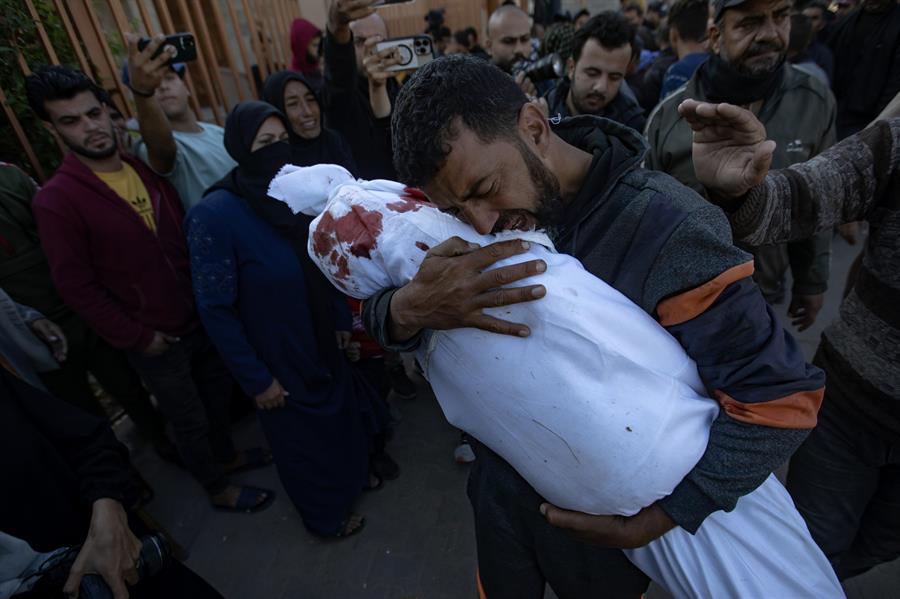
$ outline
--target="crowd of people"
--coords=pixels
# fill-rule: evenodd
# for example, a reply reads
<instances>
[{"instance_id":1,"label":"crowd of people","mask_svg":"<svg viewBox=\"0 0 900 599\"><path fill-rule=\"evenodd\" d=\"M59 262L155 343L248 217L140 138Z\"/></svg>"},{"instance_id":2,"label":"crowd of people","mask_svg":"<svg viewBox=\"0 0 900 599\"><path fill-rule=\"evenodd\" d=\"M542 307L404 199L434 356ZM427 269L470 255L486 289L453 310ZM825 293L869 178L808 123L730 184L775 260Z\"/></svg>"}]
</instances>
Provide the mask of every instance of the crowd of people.
<instances>
[{"instance_id":1,"label":"crowd of people","mask_svg":"<svg viewBox=\"0 0 900 599\"><path fill-rule=\"evenodd\" d=\"M216 510L253 514L273 504L274 490L232 483L232 474L272 464L308 532L329 539L362 533L367 519L355 511L359 498L401 475L388 446L399 413L395 402L417 394L400 355L426 344L430 331L469 327L523 338L531 330L484 313L487 308L540 300L549 292L538 281L547 264L534 260L491 267L528 249L514 239L479 248L454 237L429 249L410 283L382 288L362 303L339 292L310 257L312 217L270 197L270 183L284 166L339 165L359 180L397 180L484 236L513 229L547 229L558 252L568 254L663 326L696 364L703 386L719 406L703 456L670 493L629 517L581 514L548 504L490 441L463 432L453 458L471 465L468 493L475 519L479 584L488 598L541 598L547 583L564 599L592 596L639 597L648 589L650 569L628 551L680 530L695 536L716 513L729 512L789 460L788 490L813 539L842 581L900 556L900 188L900 3L895 0L682 0L622 3L620 11L532 16L510 1L489 15L481 46L478 27L450 31L438 10L426 16L436 59L416 72L400 71L397 48L377 49L391 35L373 0L331 0L324 29L300 18L284 33L294 53L290 69L270 74L253 100L234 105L222 127L203 121L189 106L188 63L172 63L175 50L159 35L142 49L131 36L122 73L136 117L127 123L106 92L84 73L68 66L40 67L25 79L29 106L68 153L52 177L39 186L12 163L0 162L0 425L5 432L4 477L11 485L0 510L0 550L23 546L40 554L75 545L78 557L58 588L75 593L84 575L98 572L117 597L217 597L219 593L177 561L152 579L138 581L139 534L151 533L135 514L154 494L112 432L97 387L123 408L145 444L192 475ZM837 319L826 328L812 365L774 313L785 305L793 327L804 331L816 321L829 286L833 235L861 244ZM232 409L242 403L254 405L268 447L237 448L231 437ZM0 567L0 592L41 594L37 573Z\"/></svg>"}]
</instances>

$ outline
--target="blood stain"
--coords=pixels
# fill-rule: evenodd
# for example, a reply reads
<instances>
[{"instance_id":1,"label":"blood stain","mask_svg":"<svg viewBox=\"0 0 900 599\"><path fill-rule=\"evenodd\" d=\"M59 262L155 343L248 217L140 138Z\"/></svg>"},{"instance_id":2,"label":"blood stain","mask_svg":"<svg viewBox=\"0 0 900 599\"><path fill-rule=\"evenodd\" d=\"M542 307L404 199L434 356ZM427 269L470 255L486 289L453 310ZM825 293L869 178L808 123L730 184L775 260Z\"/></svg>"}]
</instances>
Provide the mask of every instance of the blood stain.
<instances>
[{"instance_id":1,"label":"blood stain","mask_svg":"<svg viewBox=\"0 0 900 599\"><path fill-rule=\"evenodd\" d=\"M423 242L419 241L417 241L416 243L415 241L415 246L424 252L426 252L430 250L429 246Z\"/></svg>"}]
</instances>

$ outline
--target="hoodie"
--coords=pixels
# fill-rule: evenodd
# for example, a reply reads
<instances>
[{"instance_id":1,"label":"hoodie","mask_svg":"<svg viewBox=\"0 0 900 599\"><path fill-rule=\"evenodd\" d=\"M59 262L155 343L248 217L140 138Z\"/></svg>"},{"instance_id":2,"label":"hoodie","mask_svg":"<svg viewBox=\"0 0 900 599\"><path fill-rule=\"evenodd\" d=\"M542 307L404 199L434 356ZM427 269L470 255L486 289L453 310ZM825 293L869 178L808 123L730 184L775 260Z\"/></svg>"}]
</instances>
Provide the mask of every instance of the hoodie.
<instances>
[{"instance_id":1,"label":"hoodie","mask_svg":"<svg viewBox=\"0 0 900 599\"><path fill-rule=\"evenodd\" d=\"M752 280L752 257L732 244L730 224L722 211L665 174L639 168L648 147L638 132L610 120L584 115L563 121L553 129L564 141L592 154L594 160L578 194L565 208L564 220L553 240L558 250L579 258L588 271L607 282L659 321L678 340L695 363L709 392L722 408L712 426L707 450L695 467L659 505L681 527L694 533L706 517L717 510L733 510L739 498L756 489L774 470L783 464L813 428L824 390L824 376L820 370L806 363L796 341L783 329ZM388 316L392 289L385 289L364 304L364 323L374 338L391 349L407 351L421 342L421 335L405 344L389 345ZM501 459L479 448L479 460L485 455L500 468L512 468ZM498 476L497 481L517 481L516 476Z\"/></svg>"},{"instance_id":2,"label":"hoodie","mask_svg":"<svg viewBox=\"0 0 900 599\"><path fill-rule=\"evenodd\" d=\"M311 62L308 47L311 41L322 34L321 30L308 20L301 18L296 18L291 25L290 39L292 54L292 60L291 69L311 78L317 87L321 82L321 75L319 71L319 58Z\"/></svg>"}]
</instances>

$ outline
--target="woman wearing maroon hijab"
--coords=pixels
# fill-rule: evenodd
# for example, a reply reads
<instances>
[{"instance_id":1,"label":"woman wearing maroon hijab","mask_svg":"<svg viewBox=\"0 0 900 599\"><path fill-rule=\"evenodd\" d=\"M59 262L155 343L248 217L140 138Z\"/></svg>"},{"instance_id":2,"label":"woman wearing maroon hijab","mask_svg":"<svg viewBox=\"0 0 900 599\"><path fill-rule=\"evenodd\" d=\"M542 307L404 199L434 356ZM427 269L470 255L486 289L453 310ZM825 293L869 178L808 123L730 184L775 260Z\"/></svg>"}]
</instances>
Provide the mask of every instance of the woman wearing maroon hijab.
<instances>
[{"instance_id":1,"label":"woman wearing maroon hijab","mask_svg":"<svg viewBox=\"0 0 900 599\"><path fill-rule=\"evenodd\" d=\"M322 73L320 67L320 54L322 35L321 30L308 20L297 17L292 24L290 38L293 58L291 69L302 73L318 90L322 82Z\"/></svg>"}]
</instances>

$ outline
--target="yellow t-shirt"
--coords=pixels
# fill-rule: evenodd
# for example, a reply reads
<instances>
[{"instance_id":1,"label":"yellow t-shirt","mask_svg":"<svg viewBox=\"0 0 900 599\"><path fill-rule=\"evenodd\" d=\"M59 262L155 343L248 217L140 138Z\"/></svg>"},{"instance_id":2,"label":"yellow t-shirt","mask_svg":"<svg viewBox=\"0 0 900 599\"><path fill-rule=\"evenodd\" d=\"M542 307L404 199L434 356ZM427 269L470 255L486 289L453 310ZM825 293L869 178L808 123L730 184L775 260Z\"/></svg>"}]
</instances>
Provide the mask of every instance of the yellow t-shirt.
<instances>
[{"instance_id":1,"label":"yellow t-shirt","mask_svg":"<svg viewBox=\"0 0 900 599\"><path fill-rule=\"evenodd\" d=\"M94 173L118 195L129 204L142 219L147 227L155 233L156 225L153 208L146 188L139 176L132 166L123 162L123 168L115 172L98 172Z\"/></svg>"}]
</instances>

